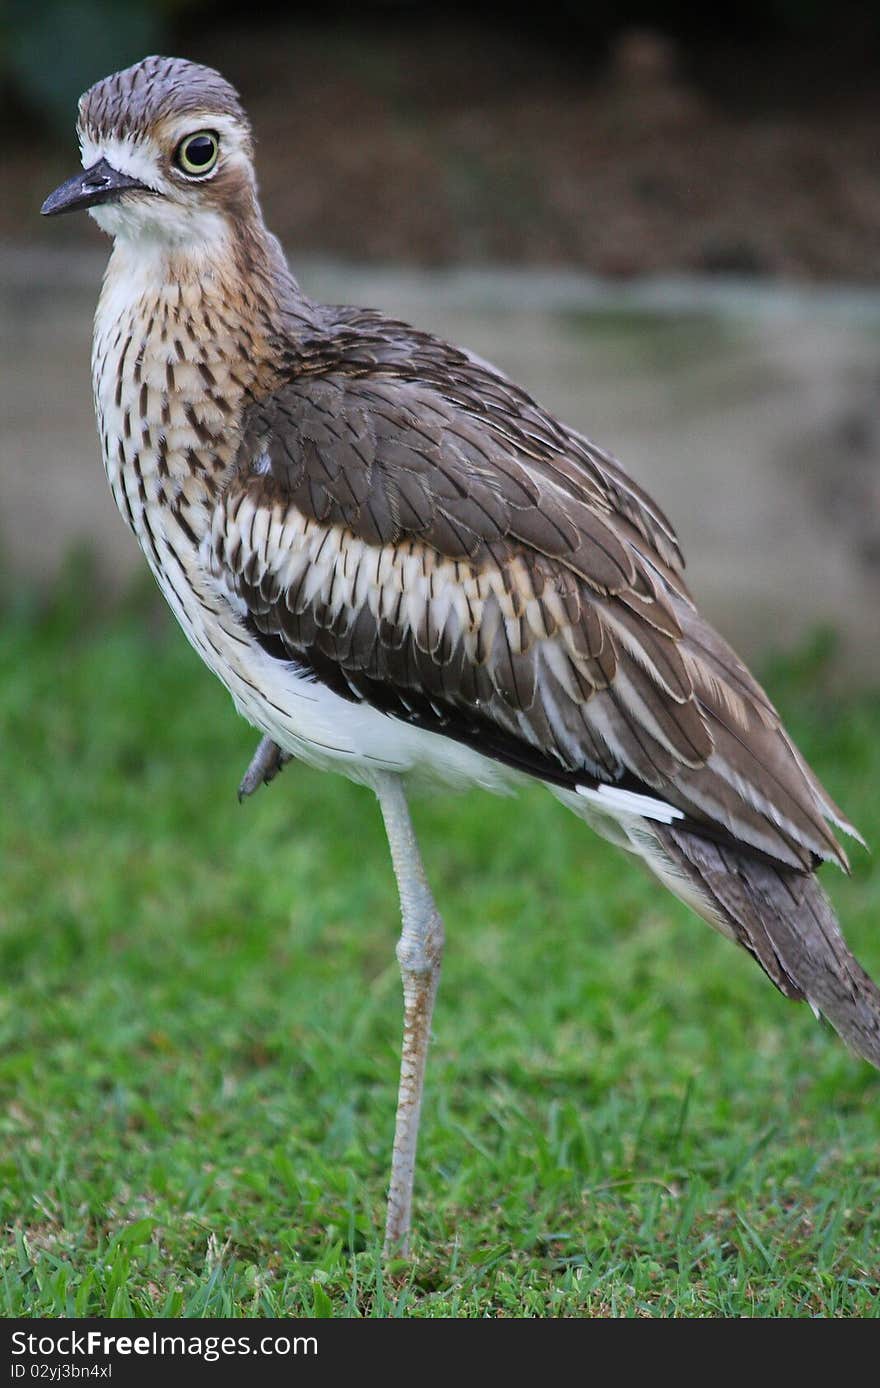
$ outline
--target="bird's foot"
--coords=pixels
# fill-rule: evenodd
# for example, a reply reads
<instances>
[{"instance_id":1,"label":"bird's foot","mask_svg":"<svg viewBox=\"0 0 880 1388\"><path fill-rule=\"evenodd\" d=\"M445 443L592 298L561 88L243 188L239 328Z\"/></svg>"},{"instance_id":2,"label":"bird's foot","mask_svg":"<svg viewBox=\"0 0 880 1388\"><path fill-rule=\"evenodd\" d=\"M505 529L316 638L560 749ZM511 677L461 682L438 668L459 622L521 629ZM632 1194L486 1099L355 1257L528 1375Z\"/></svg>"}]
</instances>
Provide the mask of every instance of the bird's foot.
<instances>
[{"instance_id":1,"label":"bird's foot","mask_svg":"<svg viewBox=\"0 0 880 1388\"><path fill-rule=\"evenodd\" d=\"M290 754L285 752L269 737L265 735L260 742L238 789L239 803L251 795L262 785L267 785L272 781L291 758Z\"/></svg>"}]
</instances>

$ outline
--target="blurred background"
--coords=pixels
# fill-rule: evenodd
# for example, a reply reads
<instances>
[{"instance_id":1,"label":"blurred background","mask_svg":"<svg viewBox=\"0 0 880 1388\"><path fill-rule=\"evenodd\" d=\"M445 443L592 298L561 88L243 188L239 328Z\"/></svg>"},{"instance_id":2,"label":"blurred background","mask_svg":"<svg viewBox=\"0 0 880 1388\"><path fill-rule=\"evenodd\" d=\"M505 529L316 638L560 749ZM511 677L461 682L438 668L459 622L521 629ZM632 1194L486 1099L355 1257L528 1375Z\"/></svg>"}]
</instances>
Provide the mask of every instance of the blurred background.
<instances>
[{"instance_id":1,"label":"blurred background","mask_svg":"<svg viewBox=\"0 0 880 1388\"><path fill-rule=\"evenodd\" d=\"M6 590L49 592L72 548L89 548L106 597L123 592L142 568L140 555L115 513L98 461L88 378L90 322L108 247L88 217L41 223L41 199L76 166L75 99L92 81L153 51L173 52L217 66L238 86L254 121L264 208L306 289L315 296L377 305L465 343L505 368L545 403L608 448L658 497L682 536L693 590L745 656L796 645L818 629L834 633L841 672L860 681L880 676L880 246L880 128L877 90L880 10L851 0L754 0L699 13L677 0L550 2L515 22L508 6L394 3L312 6L165 0L11 0L0 23L0 97L6 172L0 218L0 554Z\"/></svg>"}]
</instances>

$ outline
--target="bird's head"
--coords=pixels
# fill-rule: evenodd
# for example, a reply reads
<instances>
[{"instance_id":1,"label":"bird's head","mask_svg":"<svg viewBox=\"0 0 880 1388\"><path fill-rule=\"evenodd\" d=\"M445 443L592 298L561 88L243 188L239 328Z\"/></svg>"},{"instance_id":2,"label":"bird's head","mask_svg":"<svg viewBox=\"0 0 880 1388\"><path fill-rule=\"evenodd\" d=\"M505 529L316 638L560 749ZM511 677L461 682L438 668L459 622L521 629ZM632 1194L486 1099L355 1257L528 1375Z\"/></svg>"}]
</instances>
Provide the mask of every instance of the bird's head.
<instances>
[{"instance_id":1,"label":"bird's head","mask_svg":"<svg viewBox=\"0 0 880 1388\"><path fill-rule=\"evenodd\" d=\"M210 251L232 222L252 216L256 203L250 127L235 89L212 69L180 59L152 56L95 84L79 100L77 125L83 169L55 190L41 206L44 216L86 209L103 230L114 237Z\"/></svg>"}]
</instances>

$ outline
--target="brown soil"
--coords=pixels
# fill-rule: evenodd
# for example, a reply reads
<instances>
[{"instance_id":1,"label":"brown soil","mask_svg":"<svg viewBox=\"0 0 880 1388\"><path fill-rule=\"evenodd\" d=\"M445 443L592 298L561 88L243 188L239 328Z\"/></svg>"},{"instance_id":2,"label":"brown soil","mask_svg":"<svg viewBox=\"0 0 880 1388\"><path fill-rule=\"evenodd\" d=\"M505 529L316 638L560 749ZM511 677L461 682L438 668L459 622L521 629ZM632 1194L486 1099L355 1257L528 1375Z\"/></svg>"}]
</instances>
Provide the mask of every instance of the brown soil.
<instances>
[{"instance_id":1,"label":"brown soil","mask_svg":"<svg viewBox=\"0 0 880 1388\"><path fill-rule=\"evenodd\" d=\"M875 81L866 55L771 53L731 48L685 52L657 34L628 32L597 63L488 31L439 27L261 31L177 40L178 51L221 67L241 89L257 132L260 180L268 218L293 256L303 251L353 259L421 263L524 262L575 266L609 276L662 272L724 272L873 282L880 278L880 143ZM0 215L0 237L42 234L32 212L46 190L65 174L73 149L30 140L13 158Z\"/></svg>"}]
</instances>

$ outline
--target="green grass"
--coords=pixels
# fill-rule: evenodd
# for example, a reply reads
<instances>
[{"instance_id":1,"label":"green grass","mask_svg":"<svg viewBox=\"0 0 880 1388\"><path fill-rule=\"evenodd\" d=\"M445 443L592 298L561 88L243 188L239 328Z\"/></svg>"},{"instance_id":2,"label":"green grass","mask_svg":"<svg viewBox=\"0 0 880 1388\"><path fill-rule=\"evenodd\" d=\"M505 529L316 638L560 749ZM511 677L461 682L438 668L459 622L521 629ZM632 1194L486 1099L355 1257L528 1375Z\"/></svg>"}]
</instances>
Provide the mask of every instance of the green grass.
<instances>
[{"instance_id":1,"label":"green grass","mask_svg":"<svg viewBox=\"0 0 880 1388\"><path fill-rule=\"evenodd\" d=\"M8 616L0 625L2 999L0 1011L0 1201L6 1234L0 1259L2 1315L811 1315L872 1316L880 1303L880 1082L804 1009L782 1000L748 959L700 923L553 801L537 791L508 802L477 795L416 802L415 817L449 937L421 1136L413 1265L382 1272L379 1249L397 1077L402 1000L394 955L398 909L377 809L364 789L291 765L274 785L240 808L234 791L256 739L167 620L132 612L88 629L61 608ZM809 758L870 840L880 844L880 712L877 700L831 698L814 657L768 671L770 686ZM880 872L858 848L851 880L826 872L852 944L880 976Z\"/></svg>"}]
</instances>

